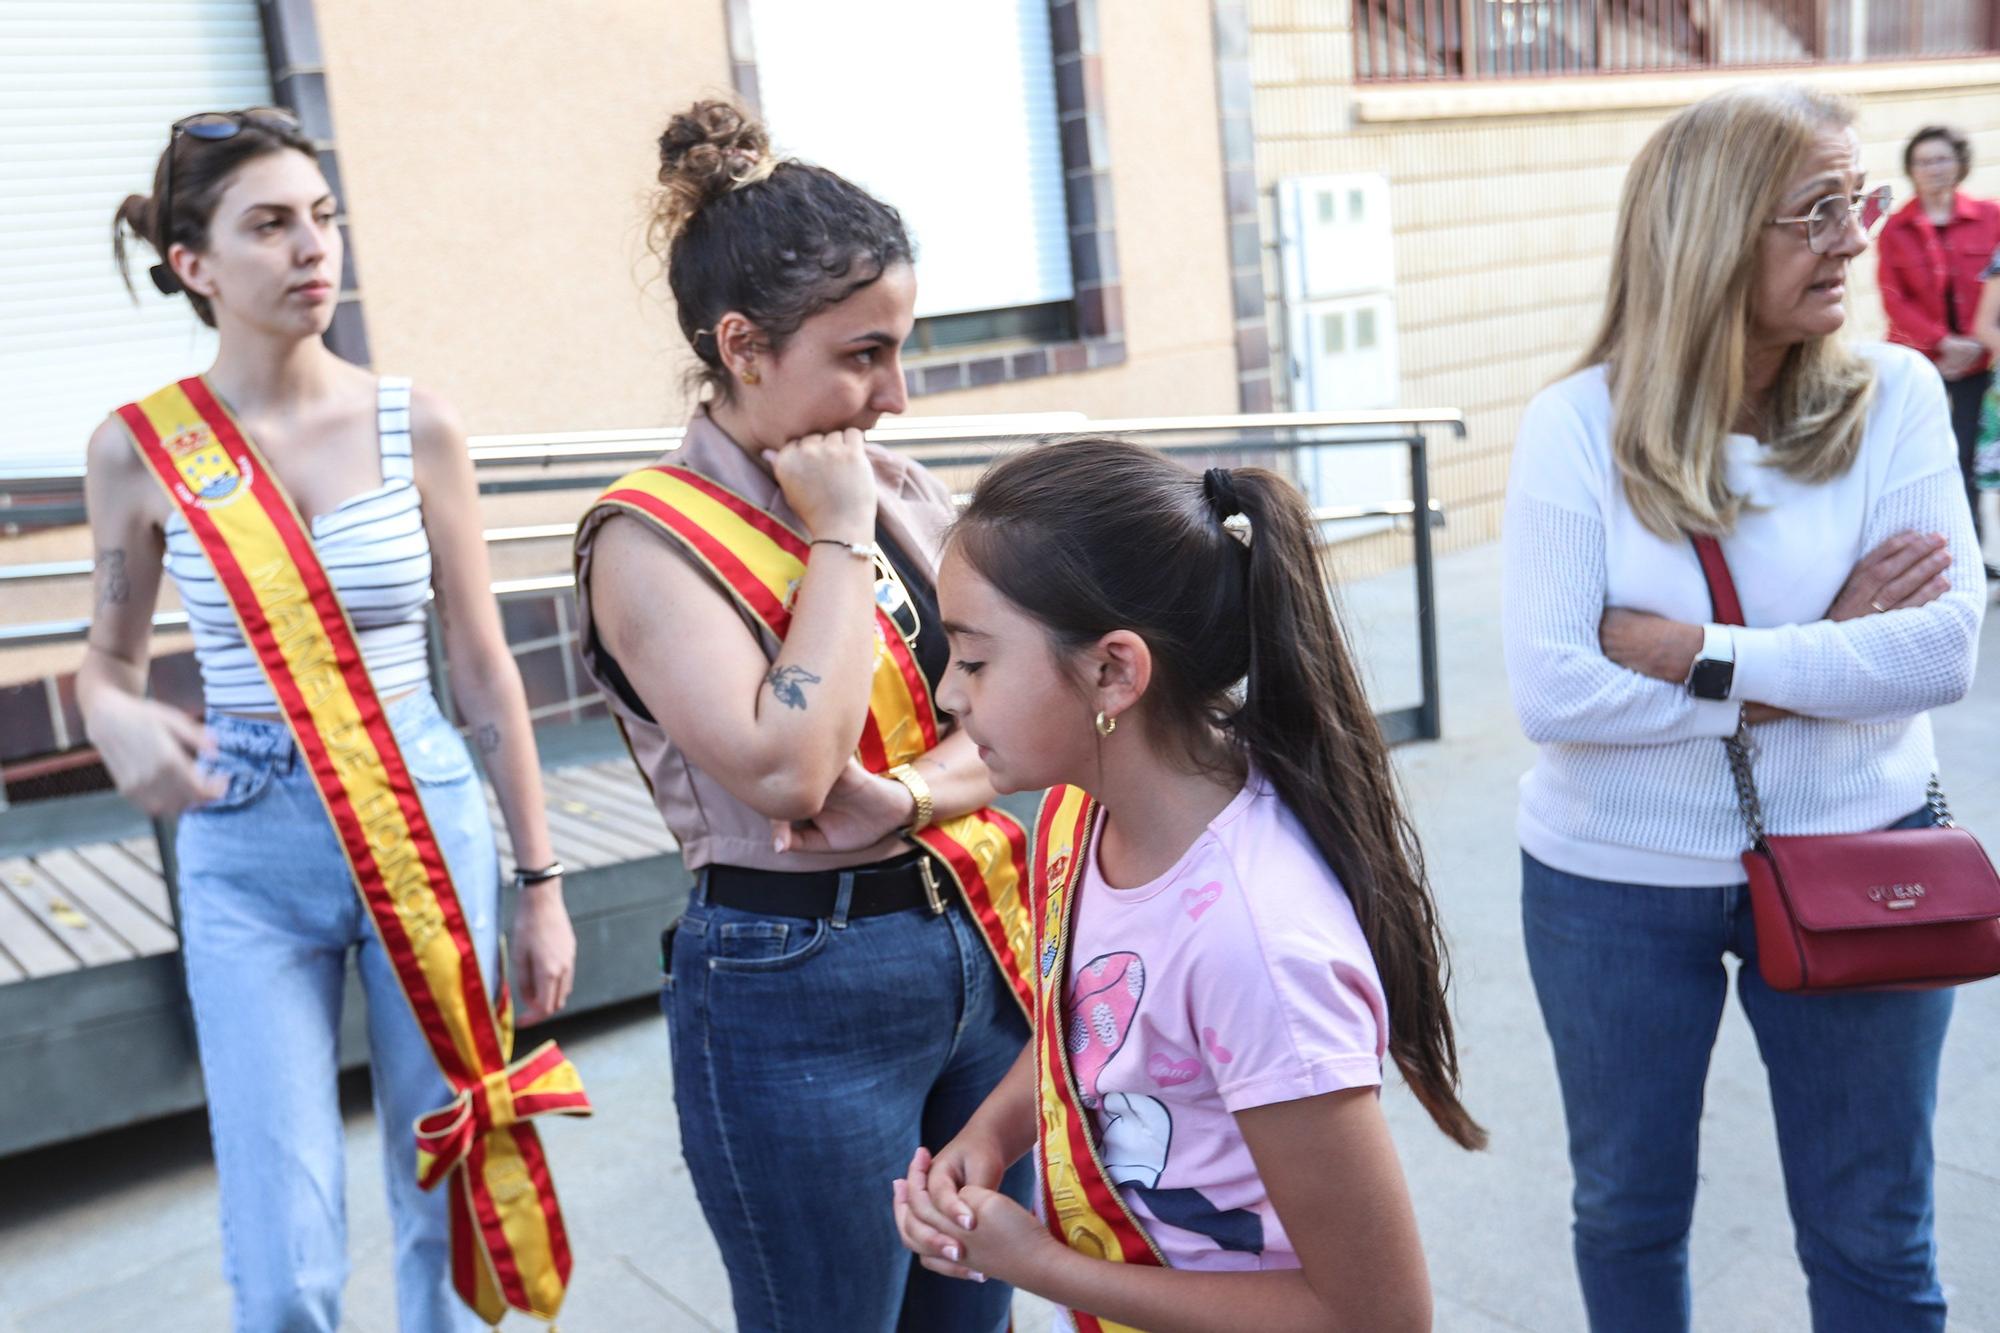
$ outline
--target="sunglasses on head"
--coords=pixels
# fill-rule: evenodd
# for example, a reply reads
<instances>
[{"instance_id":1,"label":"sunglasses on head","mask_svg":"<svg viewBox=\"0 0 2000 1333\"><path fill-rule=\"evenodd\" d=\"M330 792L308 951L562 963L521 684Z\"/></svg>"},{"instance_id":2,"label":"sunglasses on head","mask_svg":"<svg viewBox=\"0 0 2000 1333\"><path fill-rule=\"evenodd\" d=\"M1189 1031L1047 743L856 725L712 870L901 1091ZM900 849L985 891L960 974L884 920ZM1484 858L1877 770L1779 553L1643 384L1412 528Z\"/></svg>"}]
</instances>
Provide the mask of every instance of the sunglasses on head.
<instances>
[{"instance_id":1,"label":"sunglasses on head","mask_svg":"<svg viewBox=\"0 0 2000 1333\"><path fill-rule=\"evenodd\" d=\"M199 113L177 120L171 127L158 213L161 244L170 250L174 148L177 138L183 134L207 142L216 142L233 138L248 125L280 135L295 135L302 132L301 124L291 112L276 107L259 107L233 111L215 111ZM149 274L156 288L164 295L173 295L184 290L162 251L159 262L150 268Z\"/></svg>"}]
</instances>

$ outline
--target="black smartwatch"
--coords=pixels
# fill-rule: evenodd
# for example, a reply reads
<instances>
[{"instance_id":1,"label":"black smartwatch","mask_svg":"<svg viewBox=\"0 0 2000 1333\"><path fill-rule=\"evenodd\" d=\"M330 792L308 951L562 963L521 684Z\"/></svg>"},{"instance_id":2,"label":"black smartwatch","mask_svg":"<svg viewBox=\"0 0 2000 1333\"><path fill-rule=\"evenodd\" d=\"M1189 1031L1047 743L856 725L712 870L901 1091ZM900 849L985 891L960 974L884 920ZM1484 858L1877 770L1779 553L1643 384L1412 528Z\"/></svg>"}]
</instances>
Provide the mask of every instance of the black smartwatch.
<instances>
[{"instance_id":1,"label":"black smartwatch","mask_svg":"<svg viewBox=\"0 0 2000 1333\"><path fill-rule=\"evenodd\" d=\"M1703 645L1685 683L1688 692L1697 699L1716 701L1729 700L1733 684L1735 661L1733 638L1727 626L1710 624L1704 627Z\"/></svg>"}]
</instances>

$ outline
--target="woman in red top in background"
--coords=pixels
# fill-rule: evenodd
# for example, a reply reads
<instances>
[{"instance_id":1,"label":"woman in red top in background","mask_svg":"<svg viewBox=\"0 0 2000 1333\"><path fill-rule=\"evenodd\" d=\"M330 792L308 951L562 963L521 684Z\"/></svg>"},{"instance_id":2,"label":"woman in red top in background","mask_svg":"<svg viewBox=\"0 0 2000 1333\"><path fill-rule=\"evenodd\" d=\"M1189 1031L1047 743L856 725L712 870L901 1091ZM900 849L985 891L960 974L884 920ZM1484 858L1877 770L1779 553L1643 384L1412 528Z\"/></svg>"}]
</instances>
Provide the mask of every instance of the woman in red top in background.
<instances>
[{"instance_id":1,"label":"woman in red top in background","mask_svg":"<svg viewBox=\"0 0 2000 1333\"><path fill-rule=\"evenodd\" d=\"M2000 205L1959 190L1971 168L1971 146L1964 133L1944 125L1921 128L1906 145L1904 163L1917 195L1886 222L1879 244L1879 283L1889 323L1889 339L1927 353L1946 381L1953 425L1976 531L1980 522L1973 466L1981 401L1993 380L1993 362L1978 338L1975 316L1979 308L1983 274L2000 246ZM1997 577L1993 565L1987 564L1988 578Z\"/></svg>"}]
</instances>

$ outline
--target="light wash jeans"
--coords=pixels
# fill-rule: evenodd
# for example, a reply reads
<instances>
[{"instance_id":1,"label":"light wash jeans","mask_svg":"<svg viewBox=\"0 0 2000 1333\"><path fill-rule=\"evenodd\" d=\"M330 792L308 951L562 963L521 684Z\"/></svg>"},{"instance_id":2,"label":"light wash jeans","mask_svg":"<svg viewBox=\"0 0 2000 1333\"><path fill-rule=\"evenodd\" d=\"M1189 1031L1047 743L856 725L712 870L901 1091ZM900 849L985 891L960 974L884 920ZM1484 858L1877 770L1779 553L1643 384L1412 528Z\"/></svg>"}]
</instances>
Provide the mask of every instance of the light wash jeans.
<instances>
[{"instance_id":1,"label":"light wash jeans","mask_svg":"<svg viewBox=\"0 0 2000 1333\"><path fill-rule=\"evenodd\" d=\"M226 795L181 817L177 842L184 956L196 1025L220 1187L225 1271L234 1293L237 1333L334 1333L347 1273L342 1122L338 1100L336 1046L347 956L355 951L367 1003L375 1111L382 1131L401 1333L484 1330L450 1287L445 1189L424 1193L415 1182L413 1120L446 1104L450 1096L359 897L320 798L283 722L212 713L207 722L221 749L213 765L230 779ZM499 864L481 785L462 741L426 690L388 704L387 711L451 870L490 987L495 980Z\"/></svg>"},{"instance_id":2,"label":"light wash jeans","mask_svg":"<svg viewBox=\"0 0 2000 1333\"><path fill-rule=\"evenodd\" d=\"M1692 889L1606 882L1557 871L1523 852L1523 913L1529 964L1561 1081L1574 1177L1574 1255L1594 1333L1685 1333L1692 1321L1687 1242L1697 1189L1698 1138L1707 1072L1728 988L1723 953L1741 958L1736 986L1766 1067L1797 1253L1806 1274L1813 1333L1943 1333L1946 1307L1935 1266L1932 1131L1941 1050L1953 1004L1951 989L1800 995L1773 992L1760 977L1747 885ZM1929 813L1916 812L1897 827L1925 826Z\"/></svg>"}]
</instances>

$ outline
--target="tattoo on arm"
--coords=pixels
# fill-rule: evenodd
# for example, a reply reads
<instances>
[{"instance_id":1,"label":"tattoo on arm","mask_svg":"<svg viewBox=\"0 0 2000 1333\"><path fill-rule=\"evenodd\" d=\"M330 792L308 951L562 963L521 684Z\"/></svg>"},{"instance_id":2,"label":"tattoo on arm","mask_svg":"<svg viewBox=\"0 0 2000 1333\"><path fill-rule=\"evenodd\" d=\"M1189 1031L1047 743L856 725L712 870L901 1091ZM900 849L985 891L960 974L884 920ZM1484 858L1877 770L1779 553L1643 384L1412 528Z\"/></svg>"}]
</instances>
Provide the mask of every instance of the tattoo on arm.
<instances>
[{"instance_id":1,"label":"tattoo on arm","mask_svg":"<svg viewBox=\"0 0 2000 1333\"><path fill-rule=\"evenodd\" d=\"M482 757L489 757L497 751L501 743L501 735L498 726L489 722L479 726L475 732L475 743Z\"/></svg>"},{"instance_id":2,"label":"tattoo on arm","mask_svg":"<svg viewBox=\"0 0 2000 1333\"><path fill-rule=\"evenodd\" d=\"M765 679L771 688L775 698L789 708L803 710L808 706L803 686L822 682L820 677L799 665L774 666Z\"/></svg>"},{"instance_id":3,"label":"tattoo on arm","mask_svg":"<svg viewBox=\"0 0 2000 1333\"><path fill-rule=\"evenodd\" d=\"M130 597L130 581L126 569L126 553L122 547L99 552L96 563L96 603L99 608L125 604Z\"/></svg>"}]
</instances>

